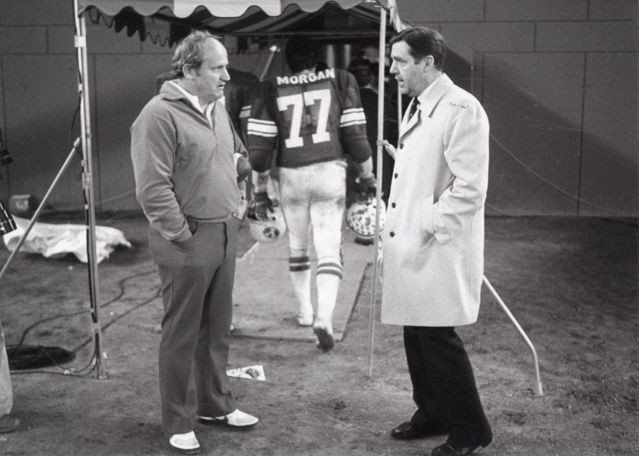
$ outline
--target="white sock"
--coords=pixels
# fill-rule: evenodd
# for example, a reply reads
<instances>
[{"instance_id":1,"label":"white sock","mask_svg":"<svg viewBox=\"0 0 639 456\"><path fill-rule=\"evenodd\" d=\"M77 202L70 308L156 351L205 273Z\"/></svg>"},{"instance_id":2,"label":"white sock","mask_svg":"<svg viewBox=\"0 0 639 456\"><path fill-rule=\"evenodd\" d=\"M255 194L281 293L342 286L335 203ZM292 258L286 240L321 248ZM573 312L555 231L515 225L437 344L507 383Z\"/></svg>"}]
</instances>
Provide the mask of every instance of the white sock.
<instances>
[{"instance_id":1,"label":"white sock","mask_svg":"<svg viewBox=\"0 0 639 456\"><path fill-rule=\"evenodd\" d=\"M289 274L299 305L299 316L304 318L304 320L310 319L312 323L313 311L311 297L311 275L310 262L308 256L289 257ZM308 325L311 323L307 321Z\"/></svg>"},{"instance_id":2,"label":"white sock","mask_svg":"<svg viewBox=\"0 0 639 456\"><path fill-rule=\"evenodd\" d=\"M334 263L325 264L318 265L318 272L316 278L318 298L318 306L316 322L321 325L328 327L332 332L332 319L335 306L341 278L341 265L338 266Z\"/></svg>"}]
</instances>

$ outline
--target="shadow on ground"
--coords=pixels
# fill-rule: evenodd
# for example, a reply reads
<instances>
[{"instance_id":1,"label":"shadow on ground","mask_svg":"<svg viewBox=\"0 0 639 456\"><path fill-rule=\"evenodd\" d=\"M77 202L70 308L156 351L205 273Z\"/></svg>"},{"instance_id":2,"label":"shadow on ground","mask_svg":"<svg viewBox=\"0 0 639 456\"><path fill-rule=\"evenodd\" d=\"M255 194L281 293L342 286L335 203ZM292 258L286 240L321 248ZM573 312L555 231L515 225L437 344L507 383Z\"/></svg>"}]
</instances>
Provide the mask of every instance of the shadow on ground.
<instances>
[{"instance_id":1,"label":"shadow on ground","mask_svg":"<svg viewBox=\"0 0 639 456\"><path fill-rule=\"evenodd\" d=\"M537 346L546 395L534 397L534 364L523 340L485 288L479 323L459 330L472 359L482 399L496 436L493 444L480 453L486 456L535 455L588 456L638 454L637 259L637 225L633 222L598 219L550 218L491 218L487 220L486 275ZM85 455L171 455L160 427L157 367L158 325L162 310L157 296L158 279L146 245L146 224L141 217L100 217L97 223L122 229L134 248L117 250L99 266L100 311L109 378L99 381L92 372L83 371L92 351L86 267L71 257L53 260L31 255L17 255L0 288L0 313L9 344L57 345L76 352L76 361L59 368L48 368L36 373L13 372L15 412L24 425L17 433L0 435L0 453L7 455L50 456ZM250 434L196 428L205 455L424 455L443 438L401 442L390 439L389 430L414 412L399 327L376 324L372 377L368 377L369 312L372 288L370 267L343 339L330 354L323 354L310 343L265 340L234 337L229 367L263 364L267 381L231 379L242 408L261 417L261 422ZM275 296L289 283L277 283L263 292ZM252 242L243 229L241 251L248 249ZM2 249L0 258L4 263L9 253Z\"/></svg>"}]
</instances>

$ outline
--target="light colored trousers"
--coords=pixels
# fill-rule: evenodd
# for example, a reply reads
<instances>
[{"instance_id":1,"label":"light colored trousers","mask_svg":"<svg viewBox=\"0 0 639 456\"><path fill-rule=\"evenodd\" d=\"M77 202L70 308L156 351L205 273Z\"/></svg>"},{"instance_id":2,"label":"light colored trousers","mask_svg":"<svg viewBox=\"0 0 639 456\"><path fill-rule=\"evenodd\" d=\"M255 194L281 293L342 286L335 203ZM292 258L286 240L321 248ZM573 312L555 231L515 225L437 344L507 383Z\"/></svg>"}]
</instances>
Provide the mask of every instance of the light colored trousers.
<instances>
[{"instance_id":1,"label":"light colored trousers","mask_svg":"<svg viewBox=\"0 0 639 456\"><path fill-rule=\"evenodd\" d=\"M5 339L1 321L0 322L0 415L9 414L12 408L13 401L13 397L8 358L5 345Z\"/></svg>"}]
</instances>

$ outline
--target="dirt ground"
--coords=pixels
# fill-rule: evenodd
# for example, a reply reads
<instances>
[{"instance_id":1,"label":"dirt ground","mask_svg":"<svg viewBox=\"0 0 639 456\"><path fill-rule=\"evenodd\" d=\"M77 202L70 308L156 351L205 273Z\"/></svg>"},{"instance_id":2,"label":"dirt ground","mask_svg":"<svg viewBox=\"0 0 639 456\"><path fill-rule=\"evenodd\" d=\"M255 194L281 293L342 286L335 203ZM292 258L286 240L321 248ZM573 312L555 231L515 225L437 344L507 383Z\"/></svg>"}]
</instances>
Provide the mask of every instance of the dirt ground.
<instances>
[{"instance_id":1,"label":"dirt ground","mask_svg":"<svg viewBox=\"0 0 639 456\"><path fill-rule=\"evenodd\" d=\"M570 456L639 455L637 293L637 221L560 218L491 218L487 220L486 275L534 342L538 351L545 396L534 396L534 370L530 352L491 294L485 288L479 323L459 330L471 357L482 399L496 437L479 455ZM75 360L60 368L46 368L37 373L12 372L16 414L24 424L16 433L0 435L0 454L36 456L171 455L160 427L157 369L158 326L162 306L156 297L158 281L146 244L146 224L141 217L116 216L99 218L97 223L120 228L135 247L118 250L99 266L100 291L104 349L108 352L108 379L95 379L95 373L83 371L91 352L86 266L69 257L55 260L20 253L4 278L0 290L0 312L9 344L51 345L77 351ZM312 343L233 338L230 367L263 364L267 381L231 379L240 407L261 417L261 423L249 433L200 428L195 429L206 455L425 455L445 438L401 442L389 438L390 429L411 416L414 409L399 327L376 324L373 376L368 378L368 328L372 283L369 271L343 341L331 352L323 355ZM243 229L242 250L250 247L250 239ZM9 253L3 248L0 257L3 264ZM266 293L278 294L276 285Z\"/></svg>"}]
</instances>

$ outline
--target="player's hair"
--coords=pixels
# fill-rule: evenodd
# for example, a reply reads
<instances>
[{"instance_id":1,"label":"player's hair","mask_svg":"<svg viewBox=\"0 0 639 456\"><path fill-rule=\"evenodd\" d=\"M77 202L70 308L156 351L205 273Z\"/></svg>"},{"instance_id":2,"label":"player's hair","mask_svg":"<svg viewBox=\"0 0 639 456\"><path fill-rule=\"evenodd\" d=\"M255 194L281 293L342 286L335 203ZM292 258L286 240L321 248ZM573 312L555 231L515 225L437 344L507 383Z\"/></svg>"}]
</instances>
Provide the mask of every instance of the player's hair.
<instances>
[{"instance_id":1,"label":"player's hair","mask_svg":"<svg viewBox=\"0 0 639 456\"><path fill-rule=\"evenodd\" d=\"M421 60L430 54L433 58L435 67L442 71L446 56L446 45L444 37L437 31L424 26L418 26L406 29L391 38L390 43L391 46L397 42L404 41L409 47L409 53L415 60Z\"/></svg>"},{"instance_id":2,"label":"player's hair","mask_svg":"<svg viewBox=\"0 0 639 456\"><path fill-rule=\"evenodd\" d=\"M212 39L217 40L215 36L206 31L197 30L192 32L181 41L176 48L172 58L171 65L172 69L176 72L179 77L183 76L183 69L185 65L189 65L192 68L199 68L203 62L204 56L204 46L207 39Z\"/></svg>"},{"instance_id":3,"label":"player's hair","mask_svg":"<svg viewBox=\"0 0 639 456\"><path fill-rule=\"evenodd\" d=\"M352 60L348 67L348 71L354 75L360 88L371 83L373 79L372 64L369 59L363 58L357 58Z\"/></svg>"},{"instance_id":4,"label":"player's hair","mask_svg":"<svg viewBox=\"0 0 639 456\"><path fill-rule=\"evenodd\" d=\"M319 55L319 46L316 41L311 40L306 37L298 35L295 35L290 37L285 50L285 55L287 63L292 72L296 73L308 69L314 69L318 61Z\"/></svg>"}]
</instances>

